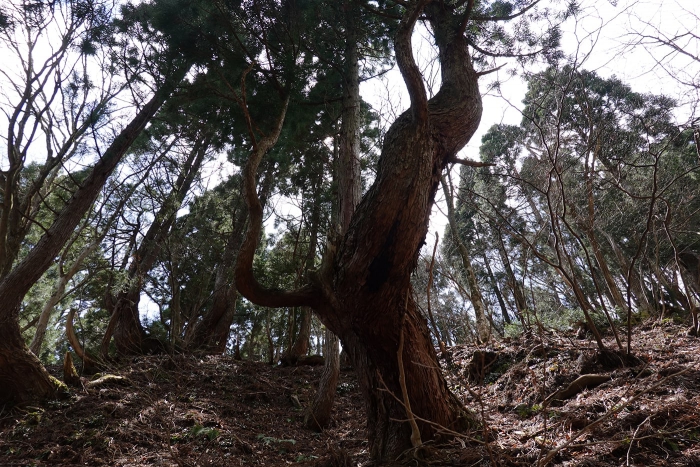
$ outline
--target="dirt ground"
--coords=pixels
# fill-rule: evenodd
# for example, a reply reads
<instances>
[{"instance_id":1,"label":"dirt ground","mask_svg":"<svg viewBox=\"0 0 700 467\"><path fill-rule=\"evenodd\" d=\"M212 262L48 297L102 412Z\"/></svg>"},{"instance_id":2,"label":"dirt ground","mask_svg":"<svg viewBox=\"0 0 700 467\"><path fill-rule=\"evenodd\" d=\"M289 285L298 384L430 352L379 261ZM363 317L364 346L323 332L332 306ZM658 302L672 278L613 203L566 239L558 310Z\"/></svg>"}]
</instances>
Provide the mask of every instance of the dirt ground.
<instances>
[{"instance_id":1,"label":"dirt ground","mask_svg":"<svg viewBox=\"0 0 700 467\"><path fill-rule=\"evenodd\" d=\"M0 466L241 466L371 466L368 456L363 405L352 371L342 371L332 427L320 434L303 428L303 409L313 397L322 367L275 367L261 363L236 361L229 357L145 356L109 370L124 378L75 391L70 398L40 405L1 411L0 416ZM633 344L634 360L614 351L601 356L589 338L579 339L573 334L546 333L497 342L488 347L459 346L450 349L442 361L450 386L481 421L481 428L438 446L429 446L412 465L495 466L638 466L700 466L700 339L686 336L684 328L670 323L648 323L636 329ZM611 350L618 348L612 335L605 342Z\"/></svg>"}]
</instances>

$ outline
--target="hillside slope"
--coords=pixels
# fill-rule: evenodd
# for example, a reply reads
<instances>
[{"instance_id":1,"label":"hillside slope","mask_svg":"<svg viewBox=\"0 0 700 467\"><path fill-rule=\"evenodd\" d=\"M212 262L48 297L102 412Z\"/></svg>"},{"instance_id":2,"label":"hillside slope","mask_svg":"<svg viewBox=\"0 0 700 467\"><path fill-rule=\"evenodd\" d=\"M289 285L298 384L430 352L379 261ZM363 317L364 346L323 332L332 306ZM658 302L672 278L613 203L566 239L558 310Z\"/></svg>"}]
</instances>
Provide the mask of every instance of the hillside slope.
<instances>
[{"instance_id":1,"label":"hillside slope","mask_svg":"<svg viewBox=\"0 0 700 467\"><path fill-rule=\"evenodd\" d=\"M69 399L3 412L0 416L0 466L50 465L131 466L281 465L318 466L368 465L362 400L351 370L342 372L332 428L320 434L303 429L303 407L313 396L321 367L273 367L261 363L236 361L229 357L154 356L137 359L111 371L125 378L75 392ZM422 454L431 465L536 465L549 456L549 465L576 466L700 466L700 341L685 335L683 328L672 324L657 325L649 323L636 329L634 345L636 359L629 360L612 353L601 359L589 340L552 333L500 342L489 347L457 346L442 360L451 385L468 407L482 416L483 428L458 439L453 439L439 449L429 448ZM606 341L612 350L615 341Z\"/></svg>"}]
</instances>

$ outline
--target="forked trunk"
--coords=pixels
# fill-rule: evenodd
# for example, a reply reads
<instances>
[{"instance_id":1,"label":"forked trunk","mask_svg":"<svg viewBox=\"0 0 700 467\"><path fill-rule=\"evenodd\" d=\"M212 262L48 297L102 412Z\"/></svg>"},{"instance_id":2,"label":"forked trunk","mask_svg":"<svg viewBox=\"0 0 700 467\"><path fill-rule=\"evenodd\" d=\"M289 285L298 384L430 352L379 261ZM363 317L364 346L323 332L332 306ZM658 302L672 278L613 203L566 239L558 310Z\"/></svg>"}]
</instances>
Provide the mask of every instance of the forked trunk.
<instances>
[{"instance_id":1,"label":"forked trunk","mask_svg":"<svg viewBox=\"0 0 700 467\"><path fill-rule=\"evenodd\" d=\"M482 110L477 75L472 66L462 23L463 14L444 2L410 2L397 30L394 47L396 58L410 97L411 107L394 122L386 134L375 180L355 211L346 234L335 247L331 245L319 270L309 274L310 283L292 292L264 288L252 275L252 266L262 227L262 209L254 191L257 168L270 143L274 144L279 133L256 142L244 171L246 200L251 221L236 267L236 284L241 294L263 307L312 306L328 328L338 335L351 357L367 406L370 453L376 462L392 461L413 446L410 425L404 421L412 417L404 408L397 351L402 331L404 336L403 359L407 395L423 441L434 439L440 426L457 430L470 424L473 419L450 392L441 370L425 321L418 311L412 295L410 277L417 264L418 255L427 233L430 214L442 171L469 140L478 126ZM414 60L411 38L416 21L423 15L429 20L439 52L442 82L438 93L428 100L421 73Z\"/></svg>"}]
</instances>

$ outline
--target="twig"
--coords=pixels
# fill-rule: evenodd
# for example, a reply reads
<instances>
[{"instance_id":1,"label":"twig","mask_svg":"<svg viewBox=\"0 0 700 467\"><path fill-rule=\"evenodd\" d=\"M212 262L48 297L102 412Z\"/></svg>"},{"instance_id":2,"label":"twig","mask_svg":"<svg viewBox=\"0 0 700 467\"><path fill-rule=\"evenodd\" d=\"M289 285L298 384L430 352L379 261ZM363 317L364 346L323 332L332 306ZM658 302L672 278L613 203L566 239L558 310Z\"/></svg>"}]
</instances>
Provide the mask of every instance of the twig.
<instances>
[{"instance_id":1,"label":"twig","mask_svg":"<svg viewBox=\"0 0 700 467\"><path fill-rule=\"evenodd\" d=\"M643 422L638 425L636 429L630 442L626 457L626 465L629 467L630 465L630 456L631 450L635 440L637 434L642 425L648 421L652 415L648 415Z\"/></svg>"},{"instance_id":2,"label":"twig","mask_svg":"<svg viewBox=\"0 0 700 467\"><path fill-rule=\"evenodd\" d=\"M636 400L646 393L661 386L670 379L685 373L691 368L689 367L670 375L664 378L657 383L641 391L623 404L619 403L596 420L580 430L573 436L563 444L551 450L544 459L538 463L538 467L543 467L556 456L557 453L570 445L583 434L619 412L626 405L628 405Z\"/></svg>"}]
</instances>

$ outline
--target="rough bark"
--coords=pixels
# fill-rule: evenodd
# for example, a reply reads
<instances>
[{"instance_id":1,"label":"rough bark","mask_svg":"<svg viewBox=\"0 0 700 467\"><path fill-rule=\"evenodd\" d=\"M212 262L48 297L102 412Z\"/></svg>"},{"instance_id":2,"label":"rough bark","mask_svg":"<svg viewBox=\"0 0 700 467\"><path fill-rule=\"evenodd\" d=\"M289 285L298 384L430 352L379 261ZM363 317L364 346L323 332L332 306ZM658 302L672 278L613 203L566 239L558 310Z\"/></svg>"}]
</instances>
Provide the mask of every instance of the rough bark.
<instances>
[{"instance_id":1,"label":"rough bark","mask_svg":"<svg viewBox=\"0 0 700 467\"><path fill-rule=\"evenodd\" d=\"M375 181L356 209L347 232L336 248L327 252L320 270L310 276L310 284L292 292L263 288L252 275L252 261L260 236L262 214L254 189L257 166L264 153L255 145L244 171L247 202L251 211L251 224L236 267L236 282L241 293L255 303L265 306L312 306L326 326L339 336L352 361L367 406L369 449L375 461L393 460L412 447L410 426L404 422L408 415L401 400L397 354L399 347L399 324L403 321L404 340L403 359L407 393L423 441L434 439L440 426L459 430L473 421L449 389L441 371L425 320L420 314L412 295L410 279L427 232L429 218L442 171L459 150L468 142L478 125L482 109L477 74L473 69L459 15L447 3L410 3L396 33L394 47L398 65L407 87L411 105L392 125L386 135ZM428 99L421 74L412 56L411 37L415 23L422 14L428 19L434 32L442 76L441 88L433 98Z\"/></svg>"},{"instance_id":2,"label":"rough bark","mask_svg":"<svg viewBox=\"0 0 700 467\"><path fill-rule=\"evenodd\" d=\"M145 105L113 141L93 168L91 172L69 199L52 224L24 259L11 270L0 282L0 346L0 404L48 398L56 395L56 385L38 360L22 340L19 328L19 311L22 300L32 286L51 265L82 218L95 201L106 181L134 141L184 76L189 67L181 67L179 71L175 72Z\"/></svg>"},{"instance_id":3,"label":"rough bark","mask_svg":"<svg viewBox=\"0 0 700 467\"><path fill-rule=\"evenodd\" d=\"M435 438L436 425L458 429L464 426L466 412L449 390L440 370L426 323L418 311L410 287L410 273L415 268L419 251L427 233L428 221L441 174L448 161L467 143L478 125L482 109L476 74L472 67L465 38L457 32L459 25L449 6L430 3L424 11L434 31L442 74L442 84L438 93L428 101L419 71L413 59L411 48L411 35L413 24L422 11L421 3L408 10L398 29L395 44L396 57L411 99L411 107L395 121L387 133L382 151L376 180L356 210L348 232L338 249L333 278L335 294L331 302L335 312L320 313L327 325L340 336L344 346L348 349L366 401L368 414L368 433L372 457L379 460L393 459L411 447L409 426L405 422L406 410L392 395L401 396L396 355L399 347L399 324L404 316L405 344L403 354L408 395L414 414L435 424L418 421L422 439L426 441Z\"/></svg>"},{"instance_id":4,"label":"rough bark","mask_svg":"<svg viewBox=\"0 0 700 467\"><path fill-rule=\"evenodd\" d=\"M294 341L289 351L289 355L292 360L297 360L308 353L309 349L309 341L311 333L312 310L306 307L303 307L300 312L299 323L299 329Z\"/></svg>"}]
</instances>

